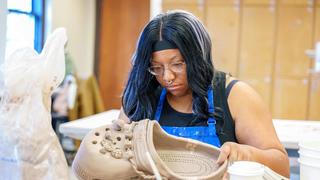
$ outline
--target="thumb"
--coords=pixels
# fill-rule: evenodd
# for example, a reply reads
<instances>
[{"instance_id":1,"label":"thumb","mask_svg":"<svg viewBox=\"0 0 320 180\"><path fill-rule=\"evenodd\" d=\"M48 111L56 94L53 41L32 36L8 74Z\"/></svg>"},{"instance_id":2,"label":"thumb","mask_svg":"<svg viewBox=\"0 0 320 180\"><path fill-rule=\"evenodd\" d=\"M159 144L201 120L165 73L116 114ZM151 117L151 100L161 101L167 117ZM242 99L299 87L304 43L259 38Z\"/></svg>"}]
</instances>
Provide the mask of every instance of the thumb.
<instances>
[{"instance_id":1,"label":"thumb","mask_svg":"<svg viewBox=\"0 0 320 180\"><path fill-rule=\"evenodd\" d=\"M226 144L222 146L221 149L219 156L216 162L218 164L222 164L228 157L230 153L230 146L227 144Z\"/></svg>"},{"instance_id":2,"label":"thumb","mask_svg":"<svg viewBox=\"0 0 320 180\"><path fill-rule=\"evenodd\" d=\"M119 119L115 119L117 120L113 120L112 123L112 128L115 130L121 130L122 128L123 126L124 128L124 124L126 124L125 120Z\"/></svg>"}]
</instances>

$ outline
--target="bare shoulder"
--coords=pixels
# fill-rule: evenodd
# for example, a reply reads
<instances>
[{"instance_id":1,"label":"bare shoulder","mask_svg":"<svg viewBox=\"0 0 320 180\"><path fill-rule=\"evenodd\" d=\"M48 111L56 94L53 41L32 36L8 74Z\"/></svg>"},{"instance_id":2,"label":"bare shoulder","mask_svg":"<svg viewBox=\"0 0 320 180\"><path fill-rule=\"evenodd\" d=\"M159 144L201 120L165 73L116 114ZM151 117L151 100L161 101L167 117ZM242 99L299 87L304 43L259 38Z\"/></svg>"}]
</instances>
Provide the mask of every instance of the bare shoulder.
<instances>
[{"instance_id":1,"label":"bare shoulder","mask_svg":"<svg viewBox=\"0 0 320 180\"><path fill-rule=\"evenodd\" d=\"M271 116L269 112L269 110L266 104L263 100L260 94L249 85L246 83L242 81L238 81L232 88L229 95L228 99L228 103L229 107L235 121L238 117L238 116L243 114L245 110L250 112L251 113L261 113L265 116L267 116L271 121ZM226 82L229 83L233 80L237 79L232 77L231 77L229 81Z\"/></svg>"},{"instance_id":2,"label":"bare shoulder","mask_svg":"<svg viewBox=\"0 0 320 180\"><path fill-rule=\"evenodd\" d=\"M228 100L228 105L235 123L235 130L238 141L241 143L256 146L254 147L265 148L276 147L281 149L280 143L275 131L272 121L272 117L269 111L268 107L261 97L251 86L246 83L242 81L238 81L233 87L230 92ZM264 137L268 137L267 139Z\"/></svg>"}]
</instances>

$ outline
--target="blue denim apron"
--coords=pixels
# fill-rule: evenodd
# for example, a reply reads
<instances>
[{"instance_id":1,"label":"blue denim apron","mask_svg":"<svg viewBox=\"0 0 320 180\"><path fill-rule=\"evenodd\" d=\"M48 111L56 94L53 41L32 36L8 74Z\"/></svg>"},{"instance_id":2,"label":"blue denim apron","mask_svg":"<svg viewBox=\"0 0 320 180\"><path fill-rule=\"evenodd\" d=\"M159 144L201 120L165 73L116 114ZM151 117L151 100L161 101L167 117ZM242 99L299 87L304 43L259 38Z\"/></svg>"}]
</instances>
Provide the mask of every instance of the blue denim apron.
<instances>
[{"instance_id":1,"label":"blue denim apron","mask_svg":"<svg viewBox=\"0 0 320 180\"><path fill-rule=\"evenodd\" d=\"M162 126L163 129L168 133L172 135L178 136L180 137L189 138L213 145L214 146L219 147L221 146L220 141L216 133L216 128L215 126L216 122L214 118L210 117L207 121L208 126L200 126L182 127L166 126ZM158 121L160 120L160 118L165 98L166 98L166 90L167 89L163 88L160 97L154 119ZM209 108L209 112L213 114L214 112L214 98L213 100L214 94L212 89L211 86L207 92L208 96Z\"/></svg>"}]
</instances>

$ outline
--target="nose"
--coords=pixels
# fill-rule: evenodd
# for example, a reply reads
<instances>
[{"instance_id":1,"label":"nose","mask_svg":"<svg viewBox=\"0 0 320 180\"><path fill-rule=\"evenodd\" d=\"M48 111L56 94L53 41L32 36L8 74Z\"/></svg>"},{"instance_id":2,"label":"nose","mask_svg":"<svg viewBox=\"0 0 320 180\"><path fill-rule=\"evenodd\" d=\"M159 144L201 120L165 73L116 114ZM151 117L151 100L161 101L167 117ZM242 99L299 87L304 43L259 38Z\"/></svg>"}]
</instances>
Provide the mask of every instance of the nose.
<instances>
[{"instance_id":1,"label":"nose","mask_svg":"<svg viewBox=\"0 0 320 180\"><path fill-rule=\"evenodd\" d=\"M175 74L168 68L164 68L163 76L163 80L167 83L169 84L169 82L172 82L175 78Z\"/></svg>"}]
</instances>

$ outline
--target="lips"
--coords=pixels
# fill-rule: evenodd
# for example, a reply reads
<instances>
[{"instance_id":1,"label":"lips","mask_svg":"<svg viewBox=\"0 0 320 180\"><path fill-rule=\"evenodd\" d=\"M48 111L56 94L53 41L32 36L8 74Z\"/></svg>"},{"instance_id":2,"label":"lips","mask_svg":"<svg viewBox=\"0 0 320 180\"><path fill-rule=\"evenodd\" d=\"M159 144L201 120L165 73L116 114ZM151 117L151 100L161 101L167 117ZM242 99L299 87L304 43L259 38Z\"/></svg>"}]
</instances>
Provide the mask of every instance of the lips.
<instances>
[{"instance_id":1,"label":"lips","mask_svg":"<svg viewBox=\"0 0 320 180\"><path fill-rule=\"evenodd\" d=\"M166 89L170 91L174 91L180 88L182 86L180 85L170 85L172 86L167 86Z\"/></svg>"}]
</instances>

